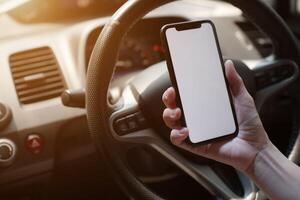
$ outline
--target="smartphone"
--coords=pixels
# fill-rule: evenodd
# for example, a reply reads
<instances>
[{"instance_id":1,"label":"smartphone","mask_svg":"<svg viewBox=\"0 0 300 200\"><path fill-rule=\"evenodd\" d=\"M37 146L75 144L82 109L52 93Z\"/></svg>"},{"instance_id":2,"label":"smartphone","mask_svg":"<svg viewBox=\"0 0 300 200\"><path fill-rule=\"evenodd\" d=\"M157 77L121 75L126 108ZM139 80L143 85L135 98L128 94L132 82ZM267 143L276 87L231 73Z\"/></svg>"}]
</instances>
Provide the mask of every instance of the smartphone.
<instances>
[{"instance_id":1,"label":"smartphone","mask_svg":"<svg viewBox=\"0 0 300 200\"><path fill-rule=\"evenodd\" d=\"M165 25L161 31L161 38L165 51L168 69L172 83L177 95L177 104L182 110L183 115L182 122L189 130L189 139L191 143L213 142L212 140L220 139L226 137L232 136L238 133L238 128L236 116L230 91L225 74L224 66L215 26L210 20L197 21L178 23Z\"/></svg>"}]
</instances>

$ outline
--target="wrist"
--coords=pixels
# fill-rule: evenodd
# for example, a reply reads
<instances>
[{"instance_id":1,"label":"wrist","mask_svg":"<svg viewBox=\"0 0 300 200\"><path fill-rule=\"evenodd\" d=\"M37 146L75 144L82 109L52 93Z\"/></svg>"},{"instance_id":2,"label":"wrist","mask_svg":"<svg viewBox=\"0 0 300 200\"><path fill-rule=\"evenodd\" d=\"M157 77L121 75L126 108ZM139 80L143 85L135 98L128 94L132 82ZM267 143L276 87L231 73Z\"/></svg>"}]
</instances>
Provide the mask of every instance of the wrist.
<instances>
[{"instance_id":1,"label":"wrist","mask_svg":"<svg viewBox=\"0 0 300 200\"><path fill-rule=\"evenodd\" d=\"M236 150L238 157L236 158L232 157L234 161L232 166L246 174L251 174L256 163L257 157L261 152L269 146L271 145L271 142L268 137L266 132L265 131L262 127L252 131L242 132L240 134L237 138L237 140L241 140L240 144L237 146L241 146L237 152Z\"/></svg>"},{"instance_id":2,"label":"wrist","mask_svg":"<svg viewBox=\"0 0 300 200\"><path fill-rule=\"evenodd\" d=\"M245 171L246 174L250 177L255 178L256 174L256 170L261 163L266 161L269 157L273 156L273 152L277 151L276 150L276 148L272 143L272 142L268 140L266 144L264 145L259 149L258 149L256 154L253 160L249 166Z\"/></svg>"}]
</instances>

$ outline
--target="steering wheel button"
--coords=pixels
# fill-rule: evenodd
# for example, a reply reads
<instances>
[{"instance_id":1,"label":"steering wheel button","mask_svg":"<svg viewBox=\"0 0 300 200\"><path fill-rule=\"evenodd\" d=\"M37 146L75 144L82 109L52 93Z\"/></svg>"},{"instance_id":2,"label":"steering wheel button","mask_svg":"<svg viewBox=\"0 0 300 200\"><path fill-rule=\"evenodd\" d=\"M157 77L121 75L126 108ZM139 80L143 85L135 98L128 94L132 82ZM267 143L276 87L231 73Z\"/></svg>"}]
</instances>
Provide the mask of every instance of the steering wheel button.
<instances>
[{"instance_id":1,"label":"steering wheel button","mask_svg":"<svg viewBox=\"0 0 300 200\"><path fill-rule=\"evenodd\" d=\"M281 75L285 77L286 75L290 75L290 71L288 70L282 70L281 73Z\"/></svg>"},{"instance_id":2,"label":"steering wheel button","mask_svg":"<svg viewBox=\"0 0 300 200\"><path fill-rule=\"evenodd\" d=\"M145 125L146 127L147 122L145 117L144 117L142 113L139 112L135 114L135 116L137 120L137 121L139 124L139 125L144 127Z\"/></svg>"},{"instance_id":3,"label":"steering wheel button","mask_svg":"<svg viewBox=\"0 0 300 200\"><path fill-rule=\"evenodd\" d=\"M280 78L275 76L276 77L271 78L271 82L274 83L278 82Z\"/></svg>"},{"instance_id":4,"label":"steering wheel button","mask_svg":"<svg viewBox=\"0 0 300 200\"><path fill-rule=\"evenodd\" d=\"M135 120L134 116L131 116L127 118L127 123L130 130L135 130L139 128L138 122Z\"/></svg>"},{"instance_id":5,"label":"steering wheel button","mask_svg":"<svg viewBox=\"0 0 300 200\"><path fill-rule=\"evenodd\" d=\"M118 134L123 135L129 131L129 128L126 122L125 118L121 118L123 119L120 119L116 121L114 126L115 130Z\"/></svg>"}]
</instances>

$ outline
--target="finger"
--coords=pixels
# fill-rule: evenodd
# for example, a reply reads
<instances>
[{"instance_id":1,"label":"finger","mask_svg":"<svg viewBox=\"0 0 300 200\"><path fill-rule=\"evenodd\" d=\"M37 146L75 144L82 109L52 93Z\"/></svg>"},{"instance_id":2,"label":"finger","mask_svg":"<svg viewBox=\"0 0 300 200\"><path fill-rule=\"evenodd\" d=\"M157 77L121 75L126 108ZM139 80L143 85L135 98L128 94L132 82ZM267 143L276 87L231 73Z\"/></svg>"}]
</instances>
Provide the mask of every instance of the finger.
<instances>
[{"instance_id":1,"label":"finger","mask_svg":"<svg viewBox=\"0 0 300 200\"><path fill-rule=\"evenodd\" d=\"M170 108L174 108L173 109L177 107L176 104L176 93L174 88L172 87L171 87L167 89L164 93L162 97L162 99L166 107Z\"/></svg>"},{"instance_id":2,"label":"finger","mask_svg":"<svg viewBox=\"0 0 300 200\"><path fill-rule=\"evenodd\" d=\"M214 159L216 158L213 156L218 154L214 152L212 155L212 151L216 151L219 149L217 148L213 149L212 146L212 144L208 144L193 146L186 142L185 141L187 138L189 134L189 132L187 128L183 128L179 129L174 129L172 130L170 136L171 143L179 147L197 155L212 159Z\"/></svg>"},{"instance_id":3,"label":"finger","mask_svg":"<svg viewBox=\"0 0 300 200\"><path fill-rule=\"evenodd\" d=\"M165 123L168 127L172 129L180 127L181 110L178 108L173 109L167 108L166 108L163 113L163 119Z\"/></svg>"},{"instance_id":4,"label":"finger","mask_svg":"<svg viewBox=\"0 0 300 200\"><path fill-rule=\"evenodd\" d=\"M207 145L195 146L193 146L189 144L186 142L185 141L187 138L189 134L189 132L187 128L182 128L180 129L174 129L172 130L170 135L170 139L172 143L173 144L181 148L193 153L207 157L206 153Z\"/></svg>"},{"instance_id":5,"label":"finger","mask_svg":"<svg viewBox=\"0 0 300 200\"><path fill-rule=\"evenodd\" d=\"M225 63L225 71L227 79L229 83L230 88L232 92L233 96L237 96L242 93L246 91L247 91L245 87L242 79L238 73L237 72L232 61L231 60L227 60Z\"/></svg>"},{"instance_id":6,"label":"finger","mask_svg":"<svg viewBox=\"0 0 300 200\"><path fill-rule=\"evenodd\" d=\"M171 131L170 138L171 142L175 145L180 147L183 143L184 145L184 141L188 136L188 129L186 128L182 128L180 129L174 129Z\"/></svg>"}]
</instances>

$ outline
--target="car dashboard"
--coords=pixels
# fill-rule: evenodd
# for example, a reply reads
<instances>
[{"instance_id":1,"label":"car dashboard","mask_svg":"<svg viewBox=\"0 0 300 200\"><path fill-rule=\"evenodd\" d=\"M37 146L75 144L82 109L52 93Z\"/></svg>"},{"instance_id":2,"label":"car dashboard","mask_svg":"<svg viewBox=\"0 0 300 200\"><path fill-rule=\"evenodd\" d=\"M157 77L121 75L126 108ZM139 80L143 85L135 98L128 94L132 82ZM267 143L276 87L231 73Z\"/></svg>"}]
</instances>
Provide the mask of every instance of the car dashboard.
<instances>
[{"instance_id":1,"label":"car dashboard","mask_svg":"<svg viewBox=\"0 0 300 200\"><path fill-rule=\"evenodd\" d=\"M20 180L34 179L42 174L51 174L55 166L59 163L66 162L95 153L95 149L89 138L84 109L66 107L61 103L60 93L66 89L80 89L85 88L86 74L90 57L96 40L105 24L109 20L109 16L95 17L77 21L25 23L19 21L10 15L5 14L0 16L0 24L6 31L0 32L0 66L1 70L0 77L0 103L6 105L11 111L12 116L8 123L0 131L1 137L12 141L15 145L16 156L9 165L1 165L0 172L0 185L10 185L16 183ZM264 34L244 18L238 9L225 3L208 1L197 3L188 0L171 3L155 10L142 19L127 35L120 49L114 79L118 83L114 86L122 88L135 74L156 63L164 61L164 50L160 43L160 29L165 24L193 20L210 19L215 23L223 55L225 58L240 59L248 63L250 67L254 64L272 53L272 43Z\"/></svg>"}]
</instances>

